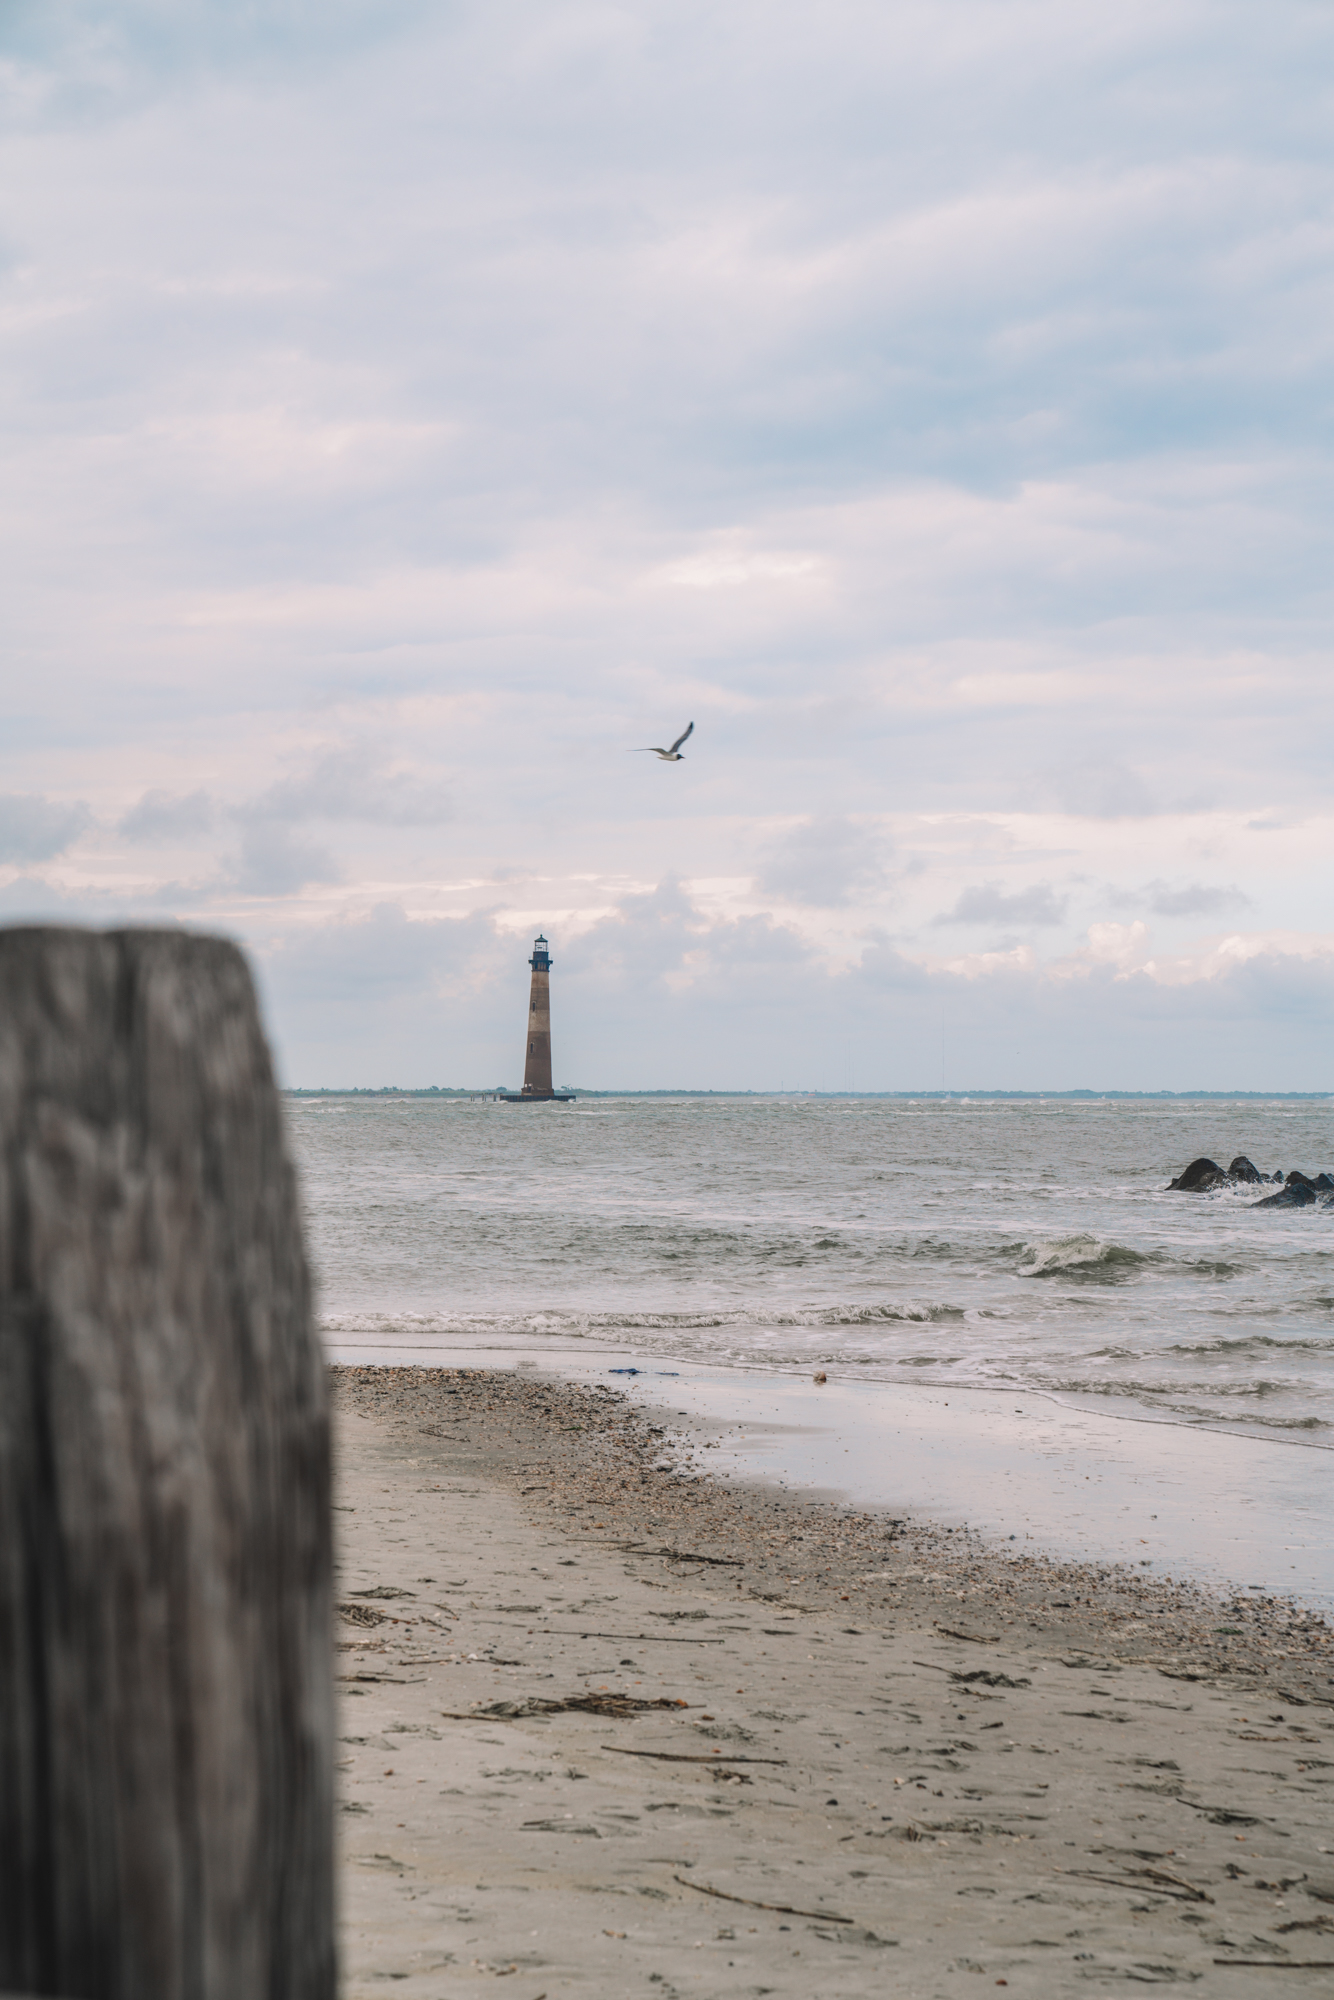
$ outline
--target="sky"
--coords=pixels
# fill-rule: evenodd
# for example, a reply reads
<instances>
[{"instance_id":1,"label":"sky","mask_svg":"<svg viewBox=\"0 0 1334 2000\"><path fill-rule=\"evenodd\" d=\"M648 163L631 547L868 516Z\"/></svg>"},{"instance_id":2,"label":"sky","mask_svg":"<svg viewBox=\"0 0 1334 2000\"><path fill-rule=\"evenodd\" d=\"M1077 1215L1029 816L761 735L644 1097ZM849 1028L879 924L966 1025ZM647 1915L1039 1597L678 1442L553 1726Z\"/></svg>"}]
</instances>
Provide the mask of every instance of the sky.
<instances>
[{"instance_id":1,"label":"sky","mask_svg":"<svg viewBox=\"0 0 1334 2000\"><path fill-rule=\"evenodd\" d=\"M177 924L237 937L253 959L283 1080L302 1087L519 1083L533 934L551 939L556 1079L591 1088L1334 1089L1332 370L1334 318L1334 15L1326 4L1103 0L763 0L486 0L11 0L0 19L0 494L4 540L0 922ZM641 755L695 722L682 763Z\"/></svg>"}]
</instances>

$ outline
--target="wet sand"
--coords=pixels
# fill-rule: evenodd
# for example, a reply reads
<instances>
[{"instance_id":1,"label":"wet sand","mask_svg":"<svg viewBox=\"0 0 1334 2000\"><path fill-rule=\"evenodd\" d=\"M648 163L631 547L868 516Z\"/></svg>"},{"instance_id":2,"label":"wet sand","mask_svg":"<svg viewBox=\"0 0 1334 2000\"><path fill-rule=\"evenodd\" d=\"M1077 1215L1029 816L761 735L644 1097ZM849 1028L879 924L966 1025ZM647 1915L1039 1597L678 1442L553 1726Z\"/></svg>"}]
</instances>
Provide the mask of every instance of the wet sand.
<instances>
[{"instance_id":1,"label":"wet sand","mask_svg":"<svg viewBox=\"0 0 1334 2000\"><path fill-rule=\"evenodd\" d=\"M339 1430L341 1780L345 1992L446 1996L501 1977L516 2000L570 1994L946 1995L998 1984L1043 1997L1121 1983L1204 1983L1229 1994L1328 1990L1334 1971L1334 1646L1328 1627L1278 1600L1232 1599L1111 1568L1005 1555L970 1534L694 1477L667 1421L611 1392L497 1371L335 1369Z\"/></svg>"}]
</instances>

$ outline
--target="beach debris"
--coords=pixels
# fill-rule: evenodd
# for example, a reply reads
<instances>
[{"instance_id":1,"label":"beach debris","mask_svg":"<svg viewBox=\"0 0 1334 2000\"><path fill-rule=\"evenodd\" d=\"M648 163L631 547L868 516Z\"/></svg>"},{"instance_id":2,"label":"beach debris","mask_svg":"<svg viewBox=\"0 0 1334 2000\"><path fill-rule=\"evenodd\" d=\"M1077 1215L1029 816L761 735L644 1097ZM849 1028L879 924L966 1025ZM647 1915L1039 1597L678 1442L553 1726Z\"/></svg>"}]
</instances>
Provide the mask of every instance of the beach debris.
<instances>
[{"instance_id":1,"label":"beach debris","mask_svg":"<svg viewBox=\"0 0 1334 2000\"><path fill-rule=\"evenodd\" d=\"M365 1589L349 1591L348 1596L355 1598L389 1600L414 1597L416 1593L400 1587L383 1584L378 1584Z\"/></svg>"},{"instance_id":2,"label":"beach debris","mask_svg":"<svg viewBox=\"0 0 1334 2000\"><path fill-rule=\"evenodd\" d=\"M1085 1869L1057 1870L1069 1878L1086 1879L1122 1888L1140 1888L1147 1884L1155 1885L1158 1892L1182 1900L1212 1904L1216 1901L1208 1892L1171 1871L1149 1866L1127 1870L1120 1877Z\"/></svg>"},{"instance_id":3,"label":"beach debris","mask_svg":"<svg viewBox=\"0 0 1334 2000\"><path fill-rule=\"evenodd\" d=\"M688 1562L717 1566L745 1566L744 1559L723 1557L683 1551L665 1547L652 1548L646 1545L628 1543L620 1545L636 1553L656 1556L673 1561Z\"/></svg>"},{"instance_id":4,"label":"beach debris","mask_svg":"<svg viewBox=\"0 0 1334 2000\"><path fill-rule=\"evenodd\" d=\"M562 1698L530 1698L519 1700L503 1700L470 1711L454 1719L520 1719L524 1717L569 1712L578 1712L615 1717L624 1717L651 1710L685 1710L690 1705L682 1698L661 1698L647 1699L609 1692L581 1693Z\"/></svg>"},{"instance_id":5,"label":"beach debris","mask_svg":"<svg viewBox=\"0 0 1334 2000\"><path fill-rule=\"evenodd\" d=\"M956 1529L951 1536L925 1522L803 1502L786 1494L763 1500L716 1480L665 1493L653 1469L663 1433L614 1388L552 1384L522 1374L378 1366L333 1369L334 1394L369 1414L398 1414L415 1429L446 1406L513 1457L514 1489L545 1479L548 1490L531 1495L587 1531L596 1520L608 1525L587 1540L626 1552L649 1592L712 1576L720 1560L737 1570L731 1596L805 1616L889 1562L905 1566L862 1584L865 1605L934 1593L941 1612L956 1589L967 1586L974 1613L992 1627L950 1627L934 1634L952 1649L957 1634L973 1645L1006 1646L1018 1627L1030 1644L1032 1618L1059 1622L1043 1641L1072 1671L1104 1675L1139 1666L1208 1685L1220 1674L1263 1678L1275 1699L1327 1703L1334 1697L1334 1629L1270 1589L1221 1605L1182 1582L1125 1565L1057 1562L1007 1544L1008 1554ZM413 1573L418 1603L380 1607L419 1620L425 1613L424 1583ZM957 1688L973 1702L1009 1698L1006 1689ZM659 1627L660 1619L637 1612L636 1634ZM553 1617L582 1618L587 1613L551 1604ZM1245 1636L1215 1637L1222 1623L1243 1627ZM384 1626L358 1632L363 1641L383 1641ZM463 1579L436 1587L477 1590ZM596 1459L585 1463L590 1436L597 1441ZM1252 1199L1273 1188L1237 1190ZM993 1580L993 1555L1005 1566Z\"/></svg>"},{"instance_id":6,"label":"beach debris","mask_svg":"<svg viewBox=\"0 0 1334 2000\"><path fill-rule=\"evenodd\" d=\"M814 1912L785 1905L743 1897L700 1882L691 1881L679 1875L674 1875L673 1879L682 1885L714 1898L730 1901L748 1907L812 1919L816 1921L844 1924L854 1924L856 1920L827 1911Z\"/></svg>"},{"instance_id":7,"label":"beach debris","mask_svg":"<svg viewBox=\"0 0 1334 2000\"><path fill-rule=\"evenodd\" d=\"M974 1643L993 1644L999 1643L999 1635L990 1635L948 1627L933 1620L936 1630L943 1636Z\"/></svg>"},{"instance_id":8,"label":"beach debris","mask_svg":"<svg viewBox=\"0 0 1334 2000\"><path fill-rule=\"evenodd\" d=\"M722 1637L685 1636L678 1634L646 1633L620 1633L600 1631L584 1628L562 1628L543 1626L541 1631L559 1636L577 1636L582 1639L596 1637L608 1640L699 1645L723 1645L726 1640Z\"/></svg>"},{"instance_id":9,"label":"beach debris","mask_svg":"<svg viewBox=\"0 0 1334 2000\"><path fill-rule=\"evenodd\" d=\"M682 1763L705 1764L715 1769L724 1768L717 1760L724 1759L724 1764L739 1763L785 1766L789 1760L782 1758L773 1758L736 1754L728 1756L717 1750L706 1755L695 1753L669 1753L603 1744L599 1747L605 1751L629 1756Z\"/></svg>"},{"instance_id":10,"label":"beach debris","mask_svg":"<svg viewBox=\"0 0 1334 2000\"><path fill-rule=\"evenodd\" d=\"M335 1679L340 1682L355 1683L388 1683L400 1685L412 1685L424 1683L427 1677L419 1676L407 1678L372 1672L355 1672L335 1675Z\"/></svg>"},{"instance_id":11,"label":"beach debris","mask_svg":"<svg viewBox=\"0 0 1334 2000\"><path fill-rule=\"evenodd\" d=\"M390 1614L377 1610L366 1604L347 1602L340 1602L338 1608L340 1615L352 1622L371 1627L387 1622L401 1622L390 1618Z\"/></svg>"},{"instance_id":12,"label":"beach debris","mask_svg":"<svg viewBox=\"0 0 1334 2000\"><path fill-rule=\"evenodd\" d=\"M951 1679L958 1684L970 1684L979 1683L988 1687L1002 1687L1012 1689L1028 1688L1032 1681L1027 1677L1012 1678L1003 1673L980 1669L967 1671L957 1670L949 1670Z\"/></svg>"},{"instance_id":13,"label":"beach debris","mask_svg":"<svg viewBox=\"0 0 1334 2000\"><path fill-rule=\"evenodd\" d=\"M1302 1970L1311 1969L1334 1969L1334 1960L1316 1961L1275 1961L1267 1959L1229 1959L1214 1958L1213 1965L1220 1967L1254 1968L1261 1967L1270 1971Z\"/></svg>"},{"instance_id":14,"label":"beach debris","mask_svg":"<svg viewBox=\"0 0 1334 2000\"><path fill-rule=\"evenodd\" d=\"M818 1385L823 1385L827 1383L827 1373L824 1371L817 1371L813 1376L814 1383Z\"/></svg>"}]
</instances>

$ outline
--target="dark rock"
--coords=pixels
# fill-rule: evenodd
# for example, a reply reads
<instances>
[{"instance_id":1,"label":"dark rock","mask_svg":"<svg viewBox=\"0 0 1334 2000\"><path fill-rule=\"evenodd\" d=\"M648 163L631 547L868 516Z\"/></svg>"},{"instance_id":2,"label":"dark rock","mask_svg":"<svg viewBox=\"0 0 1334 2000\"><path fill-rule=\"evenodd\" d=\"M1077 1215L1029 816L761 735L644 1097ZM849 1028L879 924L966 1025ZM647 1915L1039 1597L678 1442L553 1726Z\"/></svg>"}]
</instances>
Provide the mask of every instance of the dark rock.
<instances>
[{"instance_id":1,"label":"dark rock","mask_svg":"<svg viewBox=\"0 0 1334 2000\"><path fill-rule=\"evenodd\" d=\"M1229 1179L1236 1182L1257 1183L1264 1179L1247 1156L1237 1155L1231 1162L1227 1171Z\"/></svg>"},{"instance_id":2,"label":"dark rock","mask_svg":"<svg viewBox=\"0 0 1334 2000\"><path fill-rule=\"evenodd\" d=\"M1321 1172L1312 1182L1313 1187L1322 1191L1334 1191L1334 1179L1326 1172Z\"/></svg>"},{"instance_id":3,"label":"dark rock","mask_svg":"<svg viewBox=\"0 0 1334 2000\"><path fill-rule=\"evenodd\" d=\"M1225 1184L1227 1177L1219 1165L1205 1156L1193 1160L1178 1178L1169 1183L1169 1191L1203 1191Z\"/></svg>"},{"instance_id":4,"label":"dark rock","mask_svg":"<svg viewBox=\"0 0 1334 2000\"><path fill-rule=\"evenodd\" d=\"M1277 1193L1263 1198L1250 1206L1258 1209L1271 1208L1302 1208L1315 1205L1319 1198L1315 1189L1304 1176L1298 1177L1292 1176L1285 1187Z\"/></svg>"},{"instance_id":5,"label":"dark rock","mask_svg":"<svg viewBox=\"0 0 1334 2000\"><path fill-rule=\"evenodd\" d=\"M1285 1176L1287 1185L1300 1185L1308 1187L1314 1186L1314 1182L1303 1172L1299 1170L1292 1170Z\"/></svg>"}]
</instances>

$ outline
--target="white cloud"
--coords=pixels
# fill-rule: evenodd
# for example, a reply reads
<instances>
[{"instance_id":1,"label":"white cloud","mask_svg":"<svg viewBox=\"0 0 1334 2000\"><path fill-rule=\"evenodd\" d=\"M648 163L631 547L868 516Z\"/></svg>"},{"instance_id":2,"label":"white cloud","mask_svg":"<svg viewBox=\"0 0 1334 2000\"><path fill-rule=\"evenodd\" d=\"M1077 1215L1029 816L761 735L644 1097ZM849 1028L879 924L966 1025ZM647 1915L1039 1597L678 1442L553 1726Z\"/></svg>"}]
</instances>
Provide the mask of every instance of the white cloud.
<instances>
[{"instance_id":1,"label":"white cloud","mask_svg":"<svg viewBox=\"0 0 1334 2000\"><path fill-rule=\"evenodd\" d=\"M364 746L326 752L302 773L281 779L236 809L241 817L255 821L352 820L388 826L437 826L453 817L453 802L438 780L408 768L395 768Z\"/></svg>"},{"instance_id":2,"label":"white cloud","mask_svg":"<svg viewBox=\"0 0 1334 2000\"><path fill-rule=\"evenodd\" d=\"M935 924L1005 924L1025 927L1059 927L1065 920L1066 899L1057 897L1050 884L1042 883L1008 894L995 881L964 889L951 910L935 917Z\"/></svg>"},{"instance_id":3,"label":"white cloud","mask_svg":"<svg viewBox=\"0 0 1334 2000\"><path fill-rule=\"evenodd\" d=\"M1144 926L1106 927L1085 952L1077 980L1060 963L1044 969L1027 949L975 955L931 969L905 956L887 939L870 940L860 965L831 972L792 927L761 917L710 922L677 883L667 882L650 894L632 897L579 936L554 936L553 1027L558 1070L583 1085L939 1089L943 1036L948 1088L1312 1088L1329 1082L1327 1018L1334 995L1334 939L1268 939L1240 952L1223 940L1199 961L1193 981L1159 976L1141 963ZM384 904L356 919L325 922L265 953L261 966L290 1081L330 1085L355 1081L489 1085L518 1075L528 943L483 918L408 922L399 907ZM1182 1034L1193 1048L1190 1078L1179 1076ZM1282 1037L1265 1026L1281 1014Z\"/></svg>"},{"instance_id":4,"label":"white cloud","mask_svg":"<svg viewBox=\"0 0 1334 2000\"><path fill-rule=\"evenodd\" d=\"M159 790L147 792L118 822L117 831L134 844L161 844L191 841L212 832L218 821L218 803L204 790L198 789L188 795L174 796Z\"/></svg>"},{"instance_id":5,"label":"white cloud","mask_svg":"<svg viewBox=\"0 0 1334 2000\"><path fill-rule=\"evenodd\" d=\"M67 802L38 796L0 795L0 862L27 863L42 861L59 854L70 845L89 824L92 815L81 802Z\"/></svg>"},{"instance_id":6,"label":"white cloud","mask_svg":"<svg viewBox=\"0 0 1334 2000\"><path fill-rule=\"evenodd\" d=\"M1234 913L1249 907L1250 900L1237 886L1213 886L1196 882L1174 888L1161 880L1147 885L1143 893L1153 913L1167 917L1185 917Z\"/></svg>"},{"instance_id":7,"label":"white cloud","mask_svg":"<svg viewBox=\"0 0 1334 2000\"><path fill-rule=\"evenodd\" d=\"M767 848L757 880L760 892L797 903L819 907L846 906L885 885L888 842L874 829L839 815L827 815L790 826Z\"/></svg>"},{"instance_id":8,"label":"white cloud","mask_svg":"<svg viewBox=\"0 0 1334 2000\"><path fill-rule=\"evenodd\" d=\"M243 831L239 855L232 868L233 885L245 895L266 898L281 897L317 883L336 882L340 874L337 862L327 849L301 839L280 822L256 820Z\"/></svg>"}]
</instances>

